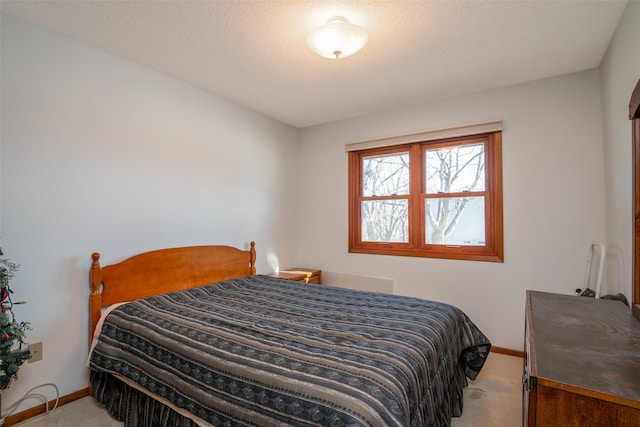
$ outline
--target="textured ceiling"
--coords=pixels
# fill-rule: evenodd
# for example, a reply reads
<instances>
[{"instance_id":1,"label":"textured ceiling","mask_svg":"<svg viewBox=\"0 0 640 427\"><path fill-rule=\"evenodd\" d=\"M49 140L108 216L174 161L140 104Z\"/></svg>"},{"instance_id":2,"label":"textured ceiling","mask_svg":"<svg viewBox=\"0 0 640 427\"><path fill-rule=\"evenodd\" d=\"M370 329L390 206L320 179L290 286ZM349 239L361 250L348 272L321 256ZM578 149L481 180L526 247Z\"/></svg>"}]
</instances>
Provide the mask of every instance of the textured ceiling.
<instances>
[{"instance_id":1,"label":"textured ceiling","mask_svg":"<svg viewBox=\"0 0 640 427\"><path fill-rule=\"evenodd\" d=\"M321 1L204 1L184 0L162 1L2 1L0 7L2 12L46 27L179 79L294 126L300 128L472 92L598 67L626 6L626 1ZM317 56L306 45L306 34L335 15L343 15L369 32L369 42L361 52L338 61Z\"/></svg>"}]
</instances>

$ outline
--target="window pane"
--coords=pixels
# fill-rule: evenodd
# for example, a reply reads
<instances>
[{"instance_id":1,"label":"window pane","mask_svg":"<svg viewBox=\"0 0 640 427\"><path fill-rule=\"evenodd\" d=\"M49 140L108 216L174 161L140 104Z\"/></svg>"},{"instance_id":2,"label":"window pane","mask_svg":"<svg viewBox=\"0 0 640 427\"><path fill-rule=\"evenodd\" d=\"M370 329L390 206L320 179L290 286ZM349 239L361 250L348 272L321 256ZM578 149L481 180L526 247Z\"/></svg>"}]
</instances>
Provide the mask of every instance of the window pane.
<instances>
[{"instance_id":1,"label":"window pane","mask_svg":"<svg viewBox=\"0 0 640 427\"><path fill-rule=\"evenodd\" d=\"M471 191L484 191L485 187L484 160L484 144L468 145L425 150L426 176L426 192L430 194Z\"/></svg>"},{"instance_id":2,"label":"window pane","mask_svg":"<svg viewBox=\"0 0 640 427\"><path fill-rule=\"evenodd\" d=\"M409 190L409 153L399 153L397 154L376 156L363 158L363 173L362 180L363 184L362 195L366 197L373 196L404 195L408 194Z\"/></svg>"},{"instance_id":3,"label":"window pane","mask_svg":"<svg viewBox=\"0 0 640 427\"><path fill-rule=\"evenodd\" d=\"M408 200L379 200L377 201L365 201L361 203L362 215L362 241L377 242L408 242Z\"/></svg>"},{"instance_id":4,"label":"window pane","mask_svg":"<svg viewBox=\"0 0 640 427\"><path fill-rule=\"evenodd\" d=\"M485 246L485 208L484 197L468 197L466 198L433 198L425 199L425 211L427 216L425 220L426 240L427 244L435 244Z\"/></svg>"}]
</instances>

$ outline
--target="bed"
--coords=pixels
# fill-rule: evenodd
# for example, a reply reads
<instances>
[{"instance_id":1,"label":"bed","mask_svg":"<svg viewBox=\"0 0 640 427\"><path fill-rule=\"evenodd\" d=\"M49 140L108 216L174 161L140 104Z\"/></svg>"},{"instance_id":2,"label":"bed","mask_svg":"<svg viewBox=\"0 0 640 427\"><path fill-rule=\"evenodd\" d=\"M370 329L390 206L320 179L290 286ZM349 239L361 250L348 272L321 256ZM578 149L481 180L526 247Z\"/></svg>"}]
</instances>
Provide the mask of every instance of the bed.
<instances>
[{"instance_id":1,"label":"bed","mask_svg":"<svg viewBox=\"0 0 640 427\"><path fill-rule=\"evenodd\" d=\"M224 246L201 246L158 250L136 255L119 263L101 267L99 253L92 254L90 310L90 388L94 397L127 426L449 426L452 417L462 414L462 392L468 379L475 379L487 357L492 344L464 313L451 305L416 298L294 282L255 273L255 245L252 241L246 250Z\"/></svg>"}]
</instances>

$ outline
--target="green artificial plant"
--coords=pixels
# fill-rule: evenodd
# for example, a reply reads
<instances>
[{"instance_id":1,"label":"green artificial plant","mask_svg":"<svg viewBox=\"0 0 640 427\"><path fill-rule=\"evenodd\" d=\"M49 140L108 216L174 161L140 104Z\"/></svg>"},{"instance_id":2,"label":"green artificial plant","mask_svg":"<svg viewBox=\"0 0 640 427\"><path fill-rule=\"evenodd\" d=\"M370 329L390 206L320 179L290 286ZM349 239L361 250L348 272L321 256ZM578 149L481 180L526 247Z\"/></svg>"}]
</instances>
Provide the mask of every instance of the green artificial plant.
<instances>
[{"instance_id":1,"label":"green artificial plant","mask_svg":"<svg viewBox=\"0 0 640 427\"><path fill-rule=\"evenodd\" d=\"M25 335L25 331L31 329L29 322L17 322L13 310L13 304L21 304L21 302L14 303L11 298L13 292L10 287L10 280L19 269L19 265L12 262L8 259L0 258L0 390L6 389L17 376L18 369L30 356L28 346L24 341ZM0 247L0 256L4 255Z\"/></svg>"}]
</instances>

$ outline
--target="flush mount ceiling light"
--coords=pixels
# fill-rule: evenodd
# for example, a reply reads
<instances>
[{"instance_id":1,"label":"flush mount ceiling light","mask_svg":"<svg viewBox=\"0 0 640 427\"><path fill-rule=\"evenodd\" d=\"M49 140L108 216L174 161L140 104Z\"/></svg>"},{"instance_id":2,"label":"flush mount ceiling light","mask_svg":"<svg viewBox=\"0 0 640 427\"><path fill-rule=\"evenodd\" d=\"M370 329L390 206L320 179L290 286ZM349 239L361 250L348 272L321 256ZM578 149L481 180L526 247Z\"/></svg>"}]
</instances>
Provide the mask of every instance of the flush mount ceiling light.
<instances>
[{"instance_id":1,"label":"flush mount ceiling light","mask_svg":"<svg viewBox=\"0 0 640 427\"><path fill-rule=\"evenodd\" d=\"M335 16L328 21L327 24L312 31L307 38L307 44L316 53L326 58L335 59L343 58L351 55L357 52L365 46L368 40L368 35L364 29L348 22L346 18L339 16Z\"/></svg>"}]
</instances>

